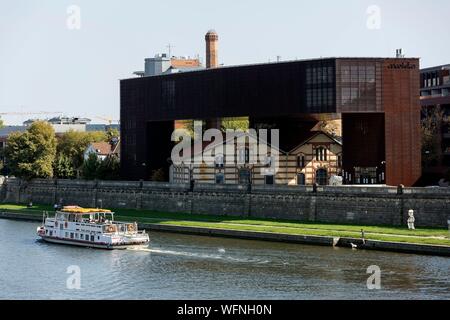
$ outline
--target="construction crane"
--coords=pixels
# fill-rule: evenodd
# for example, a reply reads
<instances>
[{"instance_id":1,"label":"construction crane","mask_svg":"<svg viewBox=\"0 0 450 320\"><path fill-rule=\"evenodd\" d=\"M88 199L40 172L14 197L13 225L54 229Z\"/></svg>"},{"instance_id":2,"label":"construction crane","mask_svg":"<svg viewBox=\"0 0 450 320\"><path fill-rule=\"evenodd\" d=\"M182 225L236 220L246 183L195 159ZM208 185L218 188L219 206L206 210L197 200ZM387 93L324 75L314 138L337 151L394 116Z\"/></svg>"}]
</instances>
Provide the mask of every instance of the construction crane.
<instances>
[{"instance_id":1,"label":"construction crane","mask_svg":"<svg viewBox=\"0 0 450 320\"><path fill-rule=\"evenodd\" d=\"M114 121L115 122L119 124L120 124L120 120L115 120L111 117L95 116L95 118L103 120L109 123L110 127Z\"/></svg>"},{"instance_id":2,"label":"construction crane","mask_svg":"<svg viewBox=\"0 0 450 320\"><path fill-rule=\"evenodd\" d=\"M42 111L39 111L35 112L0 112L0 118L1 120L2 116L23 116L42 115L61 115L64 113L60 112L56 112Z\"/></svg>"},{"instance_id":3,"label":"construction crane","mask_svg":"<svg viewBox=\"0 0 450 320\"><path fill-rule=\"evenodd\" d=\"M61 112L52 112L44 111L40 111L38 112L0 112L0 116L5 115L21 116L26 115L47 115L64 114Z\"/></svg>"}]
</instances>

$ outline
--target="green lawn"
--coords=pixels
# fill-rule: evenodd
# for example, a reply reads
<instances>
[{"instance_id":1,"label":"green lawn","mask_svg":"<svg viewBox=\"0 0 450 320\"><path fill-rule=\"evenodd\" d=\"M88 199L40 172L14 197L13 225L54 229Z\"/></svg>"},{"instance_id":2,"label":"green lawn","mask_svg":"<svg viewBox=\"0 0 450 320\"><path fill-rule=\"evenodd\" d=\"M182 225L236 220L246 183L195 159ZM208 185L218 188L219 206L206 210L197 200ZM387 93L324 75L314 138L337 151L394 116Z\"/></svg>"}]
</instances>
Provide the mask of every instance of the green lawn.
<instances>
[{"instance_id":1,"label":"green lawn","mask_svg":"<svg viewBox=\"0 0 450 320\"><path fill-rule=\"evenodd\" d=\"M201 227L218 229L251 231L300 235L361 238L361 229L364 230L366 239L374 240L426 244L445 245L450 246L450 239L448 229L430 228L420 228L414 231L409 231L405 227L377 226L347 225L339 224L300 222L296 221L284 220L265 219L223 216L197 215L174 213L165 213L142 210L116 209L116 220L129 221L135 221L145 223L164 225L171 225ZM41 215L43 210L53 211L52 206L37 205L30 209L22 205L0 204L0 210L11 211L19 213L28 213Z\"/></svg>"}]
</instances>

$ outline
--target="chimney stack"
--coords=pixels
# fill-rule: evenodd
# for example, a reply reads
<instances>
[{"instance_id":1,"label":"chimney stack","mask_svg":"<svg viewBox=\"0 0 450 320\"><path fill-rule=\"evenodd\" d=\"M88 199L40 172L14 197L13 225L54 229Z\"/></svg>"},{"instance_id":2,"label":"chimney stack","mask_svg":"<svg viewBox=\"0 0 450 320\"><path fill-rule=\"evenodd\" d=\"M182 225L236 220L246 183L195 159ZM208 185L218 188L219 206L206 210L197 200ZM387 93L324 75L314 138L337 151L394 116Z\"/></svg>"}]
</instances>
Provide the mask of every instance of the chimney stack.
<instances>
[{"instance_id":1,"label":"chimney stack","mask_svg":"<svg viewBox=\"0 0 450 320\"><path fill-rule=\"evenodd\" d=\"M210 69L211 68L216 68L219 66L218 59L218 42L219 38L217 33L213 30L208 31L208 32L205 37L206 43L206 68Z\"/></svg>"}]
</instances>

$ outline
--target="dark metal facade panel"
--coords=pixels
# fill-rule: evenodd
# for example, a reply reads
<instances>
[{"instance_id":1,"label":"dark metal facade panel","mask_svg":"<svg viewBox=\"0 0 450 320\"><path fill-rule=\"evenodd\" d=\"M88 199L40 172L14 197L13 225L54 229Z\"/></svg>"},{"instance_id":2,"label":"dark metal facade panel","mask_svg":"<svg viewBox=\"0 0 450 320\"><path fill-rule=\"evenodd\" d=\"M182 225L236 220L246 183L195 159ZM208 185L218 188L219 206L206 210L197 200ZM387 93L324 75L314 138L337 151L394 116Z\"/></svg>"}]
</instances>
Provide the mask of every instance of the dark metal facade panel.
<instances>
[{"instance_id":1,"label":"dark metal facade panel","mask_svg":"<svg viewBox=\"0 0 450 320\"><path fill-rule=\"evenodd\" d=\"M250 116L254 115L263 116L286 116L304 113L336 113L335 96L335 59L304 61L221 68L168 75L121 80L121 108L126 109L125 114L132 110L150 121L159 121L189 119L197 118L202 119L222 117Z\"/></svg>"}]
</instances>

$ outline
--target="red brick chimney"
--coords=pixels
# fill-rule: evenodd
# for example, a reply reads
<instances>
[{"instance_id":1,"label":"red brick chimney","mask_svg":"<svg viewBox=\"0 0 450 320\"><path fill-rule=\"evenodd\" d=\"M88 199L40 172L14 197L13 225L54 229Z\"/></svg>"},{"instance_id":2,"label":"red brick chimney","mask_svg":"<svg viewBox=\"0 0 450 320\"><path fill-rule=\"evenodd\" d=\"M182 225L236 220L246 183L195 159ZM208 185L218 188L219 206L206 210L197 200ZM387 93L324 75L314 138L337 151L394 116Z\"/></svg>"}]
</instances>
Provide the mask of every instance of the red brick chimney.
<instances>
[{"instance_id":1,"label":"red brick chimney","mask_svg":"<svg viewBox=\"0 0 450 320\"><path fill-rule=\"evenodd\" d=\"M219 66L218 59L218 42L219 38L217 33L213 30L208 31L208 32L205 37L206 43L206 68L216 68Z\"/></svg>"}]
</instances>

